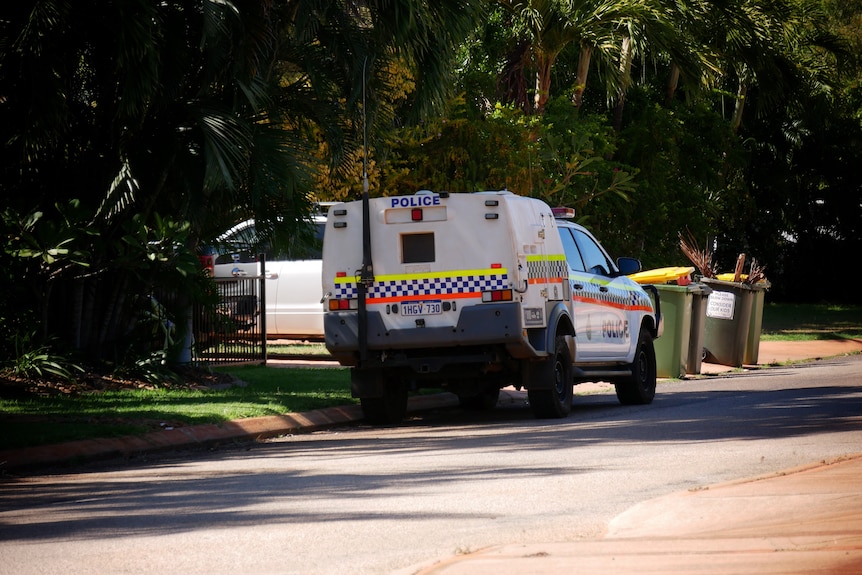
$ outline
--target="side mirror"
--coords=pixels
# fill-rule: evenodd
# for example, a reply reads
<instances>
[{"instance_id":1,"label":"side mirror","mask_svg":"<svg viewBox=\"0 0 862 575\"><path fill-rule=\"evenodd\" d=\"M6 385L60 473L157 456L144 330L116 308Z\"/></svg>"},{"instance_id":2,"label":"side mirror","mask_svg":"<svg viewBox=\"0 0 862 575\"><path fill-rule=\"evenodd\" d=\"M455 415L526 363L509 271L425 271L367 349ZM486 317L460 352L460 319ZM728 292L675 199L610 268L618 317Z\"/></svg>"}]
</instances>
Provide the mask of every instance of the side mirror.
<instances>
[{"instance_id":1,"label":"side mirror","mask_svg":"<svg viewBox=\"0 0 862 575\"><path fill-rule=\"evenodd\" d=\"M628 275L642 271L641 263L637 258L623 257L617 258L617 266L620 271L620 275Z\"/></svg>"}]
</instances>

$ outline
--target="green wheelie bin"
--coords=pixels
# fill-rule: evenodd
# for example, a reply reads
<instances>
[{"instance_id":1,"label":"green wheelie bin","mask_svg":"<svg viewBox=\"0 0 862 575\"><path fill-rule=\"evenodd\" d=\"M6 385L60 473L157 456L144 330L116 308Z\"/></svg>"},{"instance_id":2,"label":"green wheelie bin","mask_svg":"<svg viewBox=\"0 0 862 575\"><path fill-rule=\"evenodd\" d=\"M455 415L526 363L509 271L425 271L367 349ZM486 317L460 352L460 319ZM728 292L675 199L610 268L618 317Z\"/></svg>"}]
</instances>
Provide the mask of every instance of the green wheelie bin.
<instances>
[{"instance_id":1,"label":"green wheelie bin","mask_svg":"<svg viewBox=\"0 0 862 575\"><path fill-rule=\"evenodd\" d=\"M753 292L751 315L743 361L745 365L757 365L759 358L759 347L762 328L762 320L765 301L765 292L770 286L769 282L764 281L751 285Z\"/></svg>"},{"instance_id":2,"label":"green wheelie bin","mask_svg":"<svg viewBox=\"0 0 862 575\"><path fill-rule=\"evenodd\" d=\"M657 377L678 378L687 374L699 374L701 367L703 336L705 326L704 317L706 307L703 302L712 289L700 283L691 283L687 285L655 284L661 299L661 308L664 321L664 334L654 342L656 357Z\"/></svg>"},{"instance_id":3,"label":"green wheelie bin","mask_svg":"<svg viewBox=\"0 0 862 575\"><path fill-rule=\"evenodd\" d=\"M743 283L727 281L704 277L701 281L712 289L707 302L703 351L703 361L740 368L745 362L745 354L751 322L755 290L752 286Z\"/></svg>"}]
</instances>

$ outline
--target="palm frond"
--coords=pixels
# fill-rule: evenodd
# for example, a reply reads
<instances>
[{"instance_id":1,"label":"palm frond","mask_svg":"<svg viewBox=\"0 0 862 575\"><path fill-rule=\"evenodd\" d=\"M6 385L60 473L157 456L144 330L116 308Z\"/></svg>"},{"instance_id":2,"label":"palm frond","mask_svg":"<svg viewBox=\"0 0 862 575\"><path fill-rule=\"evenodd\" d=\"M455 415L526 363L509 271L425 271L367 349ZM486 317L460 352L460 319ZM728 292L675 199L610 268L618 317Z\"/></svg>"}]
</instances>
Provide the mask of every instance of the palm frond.
<instances>
[{"instance_id":1,"label":"palm frond","mask_svg":"<svg viewBox=\"0 0 862 575\"><path fill-rule=\"evenodd\" d=\"M102 220L107 221L112 219L132 206L135 202L139 188L138 183L133 174L128 162L123 162L119 171L111 183L107 192L96 212L93 219L95 221Z\"/></svg>"}]
</instances>

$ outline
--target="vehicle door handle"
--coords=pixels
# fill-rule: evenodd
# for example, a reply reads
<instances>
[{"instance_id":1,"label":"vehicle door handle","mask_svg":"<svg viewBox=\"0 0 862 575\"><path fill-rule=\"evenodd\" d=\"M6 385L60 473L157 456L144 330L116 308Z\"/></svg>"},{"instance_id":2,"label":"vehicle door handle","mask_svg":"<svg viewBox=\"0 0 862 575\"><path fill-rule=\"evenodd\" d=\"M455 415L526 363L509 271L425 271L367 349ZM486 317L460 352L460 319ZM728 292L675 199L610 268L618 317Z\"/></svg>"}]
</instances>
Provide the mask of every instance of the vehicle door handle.
<instances>
[{"instance_id":1,"label":"vehicle door handle","mask_svg":"<svg viewBox=\"0 0 862 575\"><path fill-rule=\"evenodd\" d=\"M583 290L584 289L584 285L580 283L576 283L572 284L573 289L579 290Z\"/></svg>"},{"instance_id":2,"label":"vehicle door handle","mask_svg":"<svg viewBox=\"0 0 862 575\"><path fill-rule=\"evenodd\" d=\"M605 286L600 286L599 291L605 293L609 291L609 288Z\"/></svg>"}]
</instances>

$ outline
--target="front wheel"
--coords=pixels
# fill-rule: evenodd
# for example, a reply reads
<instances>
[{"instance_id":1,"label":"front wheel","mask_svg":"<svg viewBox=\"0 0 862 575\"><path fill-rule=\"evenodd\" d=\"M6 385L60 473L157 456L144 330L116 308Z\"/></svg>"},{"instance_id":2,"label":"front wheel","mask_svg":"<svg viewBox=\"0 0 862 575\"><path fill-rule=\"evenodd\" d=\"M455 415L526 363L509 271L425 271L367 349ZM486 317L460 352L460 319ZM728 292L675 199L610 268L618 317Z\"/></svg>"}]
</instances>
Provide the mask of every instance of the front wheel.
<instances>
[{"instance_id":1,"label":"front wheel","mask_svg":"<svg viewBox=\"0 0 862 575\"><path fill-rule=\"evenodd\" d=\"M569 415L572 408L573 395L572 358L565 337L557 336L555 340L555 352L552 361L552 369L548 375L551 379L551 388L537 389L528 389L528 398L532 409L536 418L563 418Z\"/></svg>"},{"instance_id":2,"label":"front wheel","mask_svg":"<svg viewBox=\"0 0 862 575\"><path fill-rule=\"evenodd\" d=\"M651 403L655 397L657 376L656 361L653 339L648 330L641 328L634 360L631 366L631 376L615 383L616 394L620 403L624 405L641 405Z\"/></svg>"}]
</instances>

